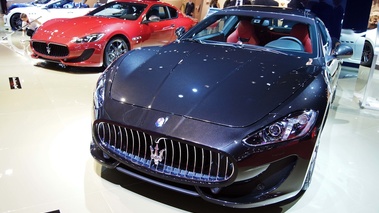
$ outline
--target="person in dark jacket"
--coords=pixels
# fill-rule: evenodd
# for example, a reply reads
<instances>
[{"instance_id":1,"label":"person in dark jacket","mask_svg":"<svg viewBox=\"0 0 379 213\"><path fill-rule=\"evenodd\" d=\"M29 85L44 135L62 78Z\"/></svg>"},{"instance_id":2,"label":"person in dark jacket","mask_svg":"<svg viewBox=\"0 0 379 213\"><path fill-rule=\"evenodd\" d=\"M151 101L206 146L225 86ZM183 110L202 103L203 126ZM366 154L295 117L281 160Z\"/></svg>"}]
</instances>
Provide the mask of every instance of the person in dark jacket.
<instances>
[{"instance_id":1,"label":"person in dark jacket","mask_svg":"<svg viewBox=\"0 0 379 213\"><path fill-rule=\"evenodd\" d=\"M7 14L7 0L1 0L1 4L2 14Z\"/></svg>"},{"instance_id":2,"label":"person in dark jacket","mask_svg":"<svg viewBox=\"0 0 379 213\"><path fill-rule=\"evenodd\" d=\"M279 6L279 3L277 1L273 0L255 0L254 5L258 5L273 6Z\"/></svg>"},{"instance_id":3,"label":"person in dark jacket","mask_svg":"<svg viewBox=\"0 0 379 213\"><path fill-rule=\"evenodd\" d=\"M224 8L226 7L235 6L247 5L251 5L251 1L249 0L230 0L227 5L225 1Z\"/></svg>"},{"instance_id":4,"label":"person in dark jacket","mask_svg":"<svg viewBox=\"0 0 379 213\"><path fill-rule=\"evenodd\" d=\"M185 14L189 16L193 17L194 13L195 5L192 1L193 0L189 0L186 4L185 9Z\"/></svg>"}]
</instances>

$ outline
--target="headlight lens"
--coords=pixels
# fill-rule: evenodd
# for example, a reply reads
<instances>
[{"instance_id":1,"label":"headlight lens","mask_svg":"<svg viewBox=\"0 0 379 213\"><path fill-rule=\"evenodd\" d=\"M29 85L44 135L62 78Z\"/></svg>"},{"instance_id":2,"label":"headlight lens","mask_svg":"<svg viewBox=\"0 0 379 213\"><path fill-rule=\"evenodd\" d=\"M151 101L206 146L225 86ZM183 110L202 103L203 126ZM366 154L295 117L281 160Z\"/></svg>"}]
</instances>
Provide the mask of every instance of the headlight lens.
<instances>
[{"instance_id":1,"label":"headlight lens","mask_svg":"<svg viewBox=\"0 0 379 213\"><path fill-rule=\"evenodd\" d=\"M94 103L95 109L99 109L103 104L104 100L105 88L105 84L106 76L104 72L99 78L97 83L96 88L94 92Z\"/></svg>"},{"instance_id":2,"label":"headlight lens","mask_svg":"<svg viewBox=\"0 0 379 213\"><path fill-rule=\"evenodd\" d=\"M245 138L243 142L251 146L260 146L291 140L299 138L307 134L311 130L314 125L316 121L317 113L312 110L307 110L305 111L299 112L291 114L284 118L272 124L267 126L261 130Z\"/></svg>"},{"instance_id":3,"label":"headlight lens","mask_svg":"<svg viewBox=\"0 0 379 213\"><path fill-rule=\"evenodd\" d=\"M97 34L93 34L87 35L83 37L79 38L77 37L73 38L72 42L75 43L83 43L94 42L100 40L104 35L104 33L95 33Z\"/></svg>"}]
</instances>

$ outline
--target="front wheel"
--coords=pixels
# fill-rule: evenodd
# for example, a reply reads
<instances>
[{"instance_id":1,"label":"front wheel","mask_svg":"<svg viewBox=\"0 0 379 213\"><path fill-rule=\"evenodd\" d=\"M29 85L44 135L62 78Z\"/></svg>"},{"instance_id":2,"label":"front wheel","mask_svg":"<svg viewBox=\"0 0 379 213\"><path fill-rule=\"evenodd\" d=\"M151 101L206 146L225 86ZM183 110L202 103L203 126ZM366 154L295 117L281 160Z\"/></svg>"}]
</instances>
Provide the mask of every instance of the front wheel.
<instances>
[{"instance_id":1,"label":"front wheel","mask_svg":"<svg viewBox=\"0 0 379 213\"><path fill-rule=\"evenodd\" d=\"M115 60L120 56L128 51L129 49L127 42L123 39L119 37L114 37L116 38L112 38L107 44L105 48L104 55L104 61L103 66L106 67L108 66Z\"/></svg>"},{"instance_id":2,"label":"front wheel","mask_svg":"<svg viewBox=\"0 0 379 213\"><path fill-rule=\"evenodd\" d=\"M19 13L14 13L10 18L10 25L11 29L16 31L17 30L21 30L22 28L22 19L21 21L20 16L21 14Z\"/></svg>"},{"instance_id":3,"label":"front wheel","mask_svg":"<svg viewBox=\"0 0 379 213\"><path fill-rule=\"evenodd\" d=\"M369 67L371 67L372 61L373 61L374 51L373 47L369 41L365 41L362 56L361 61L361 65Z\"/></svg>"}]
</instances>

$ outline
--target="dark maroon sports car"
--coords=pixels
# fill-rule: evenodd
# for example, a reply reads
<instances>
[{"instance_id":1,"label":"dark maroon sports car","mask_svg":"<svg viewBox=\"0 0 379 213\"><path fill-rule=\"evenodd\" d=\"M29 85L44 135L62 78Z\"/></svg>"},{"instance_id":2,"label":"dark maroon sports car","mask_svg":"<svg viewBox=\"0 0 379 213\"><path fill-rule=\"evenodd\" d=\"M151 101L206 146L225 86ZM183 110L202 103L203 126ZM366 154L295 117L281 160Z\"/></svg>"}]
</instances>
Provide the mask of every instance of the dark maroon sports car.
<instances>
[{"instance_id":1,"label":"dark maroon sports car","mask_svg":"<svg viewBox=\"0 0 379 213\"><path fill-rule=\"evenodd\" d=\"M248 208L276 203L290 198L307 189L310 183L322 131L334 93L341 66L341 60L352 55L352 49L344 45L333 45L327 30L321 20L306 11L270 7L242 6L228 8L211 15L184 34L182 29L177 30L178 40L166 46L135 49L118 58L99 78L94 95L94 116L92 132L91 154L103 165L151 183L193 196L198 196L210 202L229 207Z\"/></svg>"}]
</instances>

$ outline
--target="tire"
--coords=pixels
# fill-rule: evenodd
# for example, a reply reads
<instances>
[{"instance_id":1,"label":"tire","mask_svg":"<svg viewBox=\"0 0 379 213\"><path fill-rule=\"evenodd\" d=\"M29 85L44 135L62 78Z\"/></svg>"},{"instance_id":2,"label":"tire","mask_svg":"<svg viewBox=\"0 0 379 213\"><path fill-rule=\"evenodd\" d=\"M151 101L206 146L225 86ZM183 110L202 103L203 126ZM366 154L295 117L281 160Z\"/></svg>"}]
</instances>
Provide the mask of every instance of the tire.
<instances>
[{"instance_id":1,"label":"tire","mask_svg":"<svg viewBox=\"0 0 379 213\"><path fill-rule=\"evenodd\" d=\"M361 65L369 67L371 67L372 61L373 61L374 51L373 47L369 41L365 41L363 50L361 60Z\"/></svg>"},{"instance_id":2,"label":"tire","mask_svg":"<svg viewBox=\"0 0 379 213\"><path fill-rule=\"evenodd\" d=\"M114 37L108 42L104 50L103 65L105 67L107 67L115 60L120 56L130 50L129 49L128 43L122 38L120 37Z\"/></svg>"},{"instance_id":3,"label":"tire","mask_svg":"<svg viewBox=\"0 0 379 213\"><path fill-rule=\"evenodd\" d=\"M23 29L22 28L22 19L21 21L20 16L21 14L19 13L15 13L11 16L10 21L10 25L11 29L15 31Z\"/></svg>"}]
</instances>

